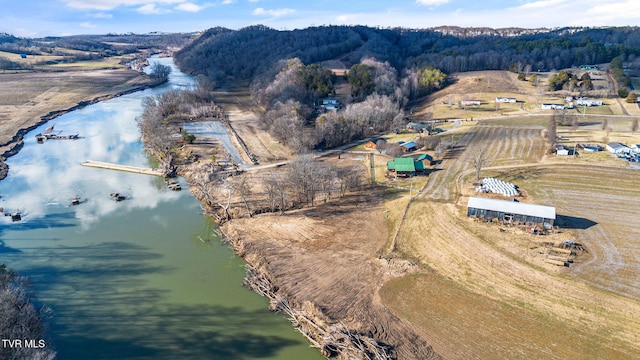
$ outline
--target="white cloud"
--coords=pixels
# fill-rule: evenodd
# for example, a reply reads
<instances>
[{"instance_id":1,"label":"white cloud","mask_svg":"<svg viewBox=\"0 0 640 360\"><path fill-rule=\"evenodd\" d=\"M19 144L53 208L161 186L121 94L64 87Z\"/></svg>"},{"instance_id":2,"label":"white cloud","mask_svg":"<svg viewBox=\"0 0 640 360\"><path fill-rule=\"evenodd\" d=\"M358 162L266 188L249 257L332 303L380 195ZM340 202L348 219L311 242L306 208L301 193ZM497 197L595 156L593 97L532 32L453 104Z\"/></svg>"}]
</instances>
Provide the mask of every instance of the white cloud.
<instances>
[{"instance_id":1,"label":"white cloud","mask_svg":"<svg viewBox=\"0 0 640 360\"><path fill-rule=\"evenodd\" d=\"M190 2L186 2L178 5L174 8L177 10L188 12L197 12L201 11L204 7Z\"/></svg>"},{"instance_id":2,"label":"white cloud","mask_svg":"<svg viewBox=\"0 0 640 360\"><path fill-rule=\"evenodd\" d=\"M144 5L140 7L151 8L155 8L155 4L177 4L185 2L185 0L63 0L68 7L79 9L109 10L122 6L135 6Z\"/></svg>"},{"instance_id":3,"label":"white cloud","mask_svg":"<svg viewBox=\"0 0 640 360\"><path fill-rule=\"evenodd\" d=\"M81 27L86 28L94 28L98 27L94 24L90 22L84 22L80 24Z\"/></svg>"},{"instance_id":4,"label":"white cloud","mask_svg":"<svg viewBox=\"0 0 640 360\"><path fill-rule=\"evenodd\" d=\"M336 17L336 21L343 24L355 23L358 18L358 15L350 14L341 14L343 15L339 15Z\"/></svg>"},{"instance_id":5,"label":"white cloud","mask_svg":"<svg viewBox=\"0 0 640 360\"><path fill-rule=\"evenodd\" d=\"M257 3L261 0L249 0L249 2L253 3Z\"/></svg>"},{"instance_id":6,"label":"white cloud","mask_svg":"<svg viewBox=\"0 0 640 360\"><path fill-rule=\"evenodd\" d=\"M614 3L610 2L603 4L599 2L592 7L587 9L584 14L584 19L595 26L604 25L611 23L616 23L625 22L629 24L637 23L638 15L640 12L640 3L636 0L628 0Z\"/></svg>"},{"instance_id":7,"label":"white cloud","mask_svg":"<svg viewBox=\"0 0 640 360\"><path fill-rule=\"evenodd\" d=\"M416 3L420 5L433 6L438 6L443 5L449 2L451 0L416 0Z\"/></svg>"},{"instance_id":8,"label":"white cloud","mask_svg":"<svg viewBox=\"0 0 640 360\"><path fill-rule=\"evenodd\" d=\"M222 4L224 5L228 5L233 4L237 1L235 0L223 0Z\"/></svg>"},{"instance_id":9,"label":"white cloud","mask_svg":"<svg viewBox=\"0 0 640 360\"><path fill-rule=\"evenodd\" d=\"M253 15L263 16L264 15L276 17L279 17L291 14L295 12L295 10L293 9L288 8L276 9L271 9L257 8L253 11Z\"/></svg>"},{"instance_id":10,"label":"white cloud","mask_svg":"<svg viewBox=\"0 0 640 360\"><path fill-rule=\"evenodd\" d=\"M156 7L157 6L154 3L148 4L139 7L137 10L139 13L147 15L148 14L159 14L166 13L166 11Z\"/></svg>"}]
</instances>

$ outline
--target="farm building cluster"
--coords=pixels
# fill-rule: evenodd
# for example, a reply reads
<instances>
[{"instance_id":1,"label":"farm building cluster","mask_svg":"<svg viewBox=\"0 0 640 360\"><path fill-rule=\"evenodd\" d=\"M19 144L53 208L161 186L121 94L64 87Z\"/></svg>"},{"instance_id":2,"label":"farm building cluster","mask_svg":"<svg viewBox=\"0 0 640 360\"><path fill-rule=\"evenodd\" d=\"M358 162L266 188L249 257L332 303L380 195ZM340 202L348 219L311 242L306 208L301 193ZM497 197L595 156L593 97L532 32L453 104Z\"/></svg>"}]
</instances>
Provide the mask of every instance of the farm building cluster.
<instances>
[{"instance_id":1,"label":"farm building cluster","mask_svg":"<svg viewBox=\"0 0 640 360\"><path fill-rule=\"evenodd\" d=\"M624 159L631 162L640 162L640 144L635 144L628 146L618 142L613 142L606 145L606 149L610 152L617 156L616 157Z\"/></svg>"},{"instance_id":2,"label":"farm building cluster","mask_svg":"<svg viewBox=\"0 0 640 360\"><path fill-rule=\"evenodd\" d=\"M572 96L567 96L564 103L543 103L540 107L544 110L556 110L573 109L577 107L590 107L603 106L604 102L599 99L588 99L583 97L575 98Z\"/></svg>"}]
</instances>

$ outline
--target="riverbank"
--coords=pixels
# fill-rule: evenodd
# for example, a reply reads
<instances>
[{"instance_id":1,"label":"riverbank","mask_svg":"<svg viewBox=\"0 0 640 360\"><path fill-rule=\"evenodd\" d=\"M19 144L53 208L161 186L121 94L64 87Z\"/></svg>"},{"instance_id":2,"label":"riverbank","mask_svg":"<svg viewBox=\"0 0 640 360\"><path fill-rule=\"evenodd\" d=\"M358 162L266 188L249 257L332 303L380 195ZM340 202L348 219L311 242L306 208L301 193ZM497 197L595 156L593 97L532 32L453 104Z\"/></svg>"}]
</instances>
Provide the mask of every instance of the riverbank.
<instances>
[{"instance_id":1,"label":"riverbank","mask_svg":"<svg viewBox=\"0 0 640 360\"><path fill-rule=\"evenodd\" d=\"M374 348L385 358L410 359L439 359L440 357L425 340L421 338L411 325L392 314L379 299L378 290L387 280L418 270L413 264L400 259L380 257L389 235L383 213L384 189L367 188L344 199L314 208L293 211L283 215L264 215L253 218L236 219L222 225L222 232L238 253L260 277L269 279L272 291L269 295L272 303L278 304L284 299L294 311L293 324L299 327L327 355L336 355L340 358L370 358ZM343 339L344 350L337 351L335 339ZM377 345L360 349L354 344L367 343Z\"/></svg>"},{"instance_id":2,"label":"riverbank","mask_svg":"<svg viewBox=\"0 0 640 360\"><path fill-rule=\"evenodd\" d=\"M381 301L378 292L384 283L393 278L418 271L418 267L402 259L382 256L390 234L384 210L384 201L389 195L387 189L364 185L356 191L318 206L288 211L283 214L264 213L250 217L236 217L224 223L220 228L225 240L248 265L247 286L270 300L271 309L283 312L297 328L307 336L312 344L320 349L324 355L340 358L423 359L439 359L440 357L409 323L396 317ZM197 164L180 167L179 174L192 184L200 169ZM374 352L383 357L373 357Z\"/></svg>"},{"instance_id":3,"label":"riverbank","mask_svg":"<svg viewBox=\"0 0 640 360\"><path fill-rule=\"evenodd\" d=\"M85 106L156 86L161 84L147 75L126 68L83 71L40 72L0 75L0 143L0 179L4 178L7 172L2 170L5 159L16 154L21 149L24 135L39 126L57 117Z\"/></svg>"}]
</instances>

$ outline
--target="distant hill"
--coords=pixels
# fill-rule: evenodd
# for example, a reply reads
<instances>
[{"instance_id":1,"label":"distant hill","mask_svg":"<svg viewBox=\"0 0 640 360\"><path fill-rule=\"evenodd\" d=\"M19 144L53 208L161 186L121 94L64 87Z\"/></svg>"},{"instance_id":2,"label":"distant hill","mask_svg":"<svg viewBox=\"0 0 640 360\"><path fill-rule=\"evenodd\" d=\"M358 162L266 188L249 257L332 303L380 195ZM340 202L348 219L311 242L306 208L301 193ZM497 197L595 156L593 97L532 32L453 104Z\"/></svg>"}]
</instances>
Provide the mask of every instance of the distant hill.
<instances>
[{"instance_id":1,"label":"distant hill","mask_svg":"<svg viewBox=\"0 0 640 360\"><path fill-rule=\"evenodd\" d=\"M5 33L0 33L0 51L15 54L72 56L79 60L85 60L89 58L99 58L134 53L144 49L150 52L159 52L171 47L176 48L183 48L195 34L188 33L166 34L117 34L95 35L80 35L38 38L21 38ZM0 64L0 69L5 69L4 64L9 64L5 58Z\"/></svg>"},{"instance_id":2,"label":"distant hill","mask_svg":"<svg viewBox=\"0 0 640 360\"><path fill-rule=\"evenodd\" d=\"M592 28L530 29L508 28L504 29L441 27L429 29L377 28L362 26L332 26L312 27L300 30L282 31L259 25L236 30L217 28L207 30L174 55L183 69L192 73L204 74L218 81L231 80L250 80L268 69L279 60L297 56L306 64L338 59L348 67L358 62L364 57L374 57L381 61L387 61L399 71L406 68L430 65L449 73L482 70L504 70L528 67L533 70L544 69L559 69L586 64L607 63L617 56L623 56L627 62L640 55L640 27Z\"/></svg>"}]
</instances>

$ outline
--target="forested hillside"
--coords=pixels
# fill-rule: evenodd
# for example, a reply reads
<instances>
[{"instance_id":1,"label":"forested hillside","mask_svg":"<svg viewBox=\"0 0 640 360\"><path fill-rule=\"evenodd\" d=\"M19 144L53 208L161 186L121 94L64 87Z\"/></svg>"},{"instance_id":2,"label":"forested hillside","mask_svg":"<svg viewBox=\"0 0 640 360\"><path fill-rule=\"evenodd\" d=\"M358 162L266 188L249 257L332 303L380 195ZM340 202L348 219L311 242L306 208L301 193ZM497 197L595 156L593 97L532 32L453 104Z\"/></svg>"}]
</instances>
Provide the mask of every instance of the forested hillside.
<instances>
[{"instance_id":1,"label":"forested hillside","mask_svg":"<svg viewBox=\"0 0 640 360\"><path fill-rule=\"evenodd\" d=\"M281 31L262 26L253 26L237 30L218 28L208 30L176 54L176 58L183 69L195 73L204 74L218 81L225 79L250 80L261 72L271 68L278 60L298 57L305 65L331 59L341 59L348 67L367 57L389 63L400 72L406 68L417 68L430 65L447 73L480 70L505 70L518 66L525 68L528 64L531 70L560 69L583 64L607 63L619 55L625 63L634 63L640 52L640 29L636 27L610 28L570 28L528 31L521 29L509 29L499 30L451 28L423 29L383 29L360 26L336 26L314 27L301 30Z\"/></svg>"}]
</instances>

